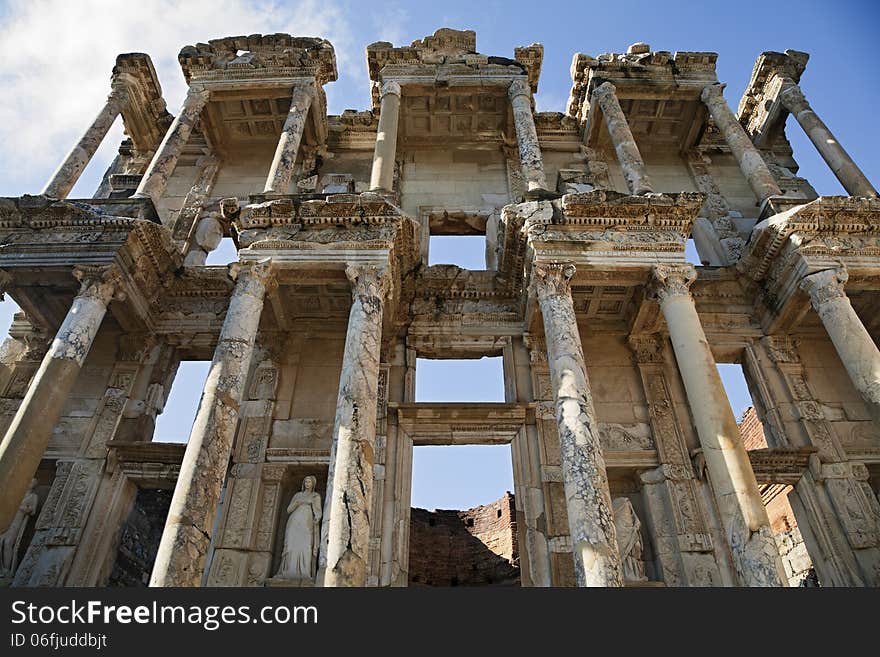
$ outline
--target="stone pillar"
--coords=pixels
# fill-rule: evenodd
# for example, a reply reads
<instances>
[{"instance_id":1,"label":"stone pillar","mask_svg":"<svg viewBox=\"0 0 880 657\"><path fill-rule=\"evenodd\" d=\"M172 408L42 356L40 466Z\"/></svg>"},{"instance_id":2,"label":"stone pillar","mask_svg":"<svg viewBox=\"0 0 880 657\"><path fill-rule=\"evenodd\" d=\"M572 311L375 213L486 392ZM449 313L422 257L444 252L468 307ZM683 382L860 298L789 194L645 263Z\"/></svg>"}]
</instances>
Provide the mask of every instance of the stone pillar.
<instances>
[{"instance_id":1,"label":"stone pillar","mask_svg":"<svg viewBox=\"0 0 880 657\"><path fill-rule=\"evenodd\" d=\"M812 109L799 86L792 82L782 88L779 98L783 105L796 119L819 152L848 193L853 196L878 197L878 192L824 123Z\"/></svg>"},{"instance_id":2,"label":"stone pillar","mask_svg":"<svg viewBox=\"0 0 880 657\"><path fill-rule=\"evenodd\" d=\"M369 188L374 191L381 190L389 192L393 191L394 167L395 163L401 92L401 86L396 82L392 80L383 83L381 89L381 106Z\"/></svg>"},{"instance_id":3,"label":"stone pillar","mask_svg":"<svg viewBox=\"0 0 880 657\"><path fill-rule=\"evenodd\" d=\"M179 114L173 121L144 174L133 198L151 198L155 206L164 192L167 182L175 167L180 154L200 116L202 110L208 101L211 92L202 85L197 84L190 86Z\"/></svg>"},{"instance_id":4,"label":"stone pillar","mask_svg":"<svg viewBox=\"0 0 880 657\"><path fill-rule=\"evenodd\" d=\"M366 580L370 535L377 400L384 298L389 284L388 269L372 266L348 266L346 273L352 285L352 298L338 394L325 506L327 540L324 563L324 587L364 587Z\"/></svg>"},{"instance_id":5,"label":"stone pillar","mask_svg":"<svg viewBox=\"0 0 880 657\"><path fill-rule=\"evenodd\" d=\"M517 139L522 173L527 185L527 192L547 191L547 185L543 162L532 111L531 98L531 92L526 79L516 79L510 85L508 90L512 111L515 131Z\"/></svg>"},{"instance_id":6,"label":"stone pillar","mask_svg":"<svg viewBox=\"0 0 880 657\"><path fill-rule=\"evenodd\" d=\"M292 102L279 139L271 166L267 176L264 193L286 194L289 185L300 144L311 105L316 92L314 80L306 84L297 84L293 86Z\"/></svg>"},{"instance_id":7,"label":"stone pillar","mask_svg":"<svg viewBox=\"0 0 880 657\"><path fill-rule=\"evenodd\" d=\"M720 517L741 581L748 586L783 586L786 580L770 524L747 453L741 439L738 425L730 405L689 289L696 277L696 269L690 264L654 265L652 288L666 320L672 344L707 467Z\"/></svg>"},{"instance_id":8,"label":"stone pillar","mask_svg":"<svg viewBox=\"0 0 880 657\"><path fill-rule=\"evenodd\" d=\"M800 288L810 295L811 304L821 320L836 350L853 383L865 402L874 419L880 422L880 351L854 310L844 290L848 275L845 267L825 270L805 276L800 283Z\"/></svg>"},{"instance_id":9,"label":"stone pillar","mask_svg":"<svg viewBox=\"0 0 880 657\"><path fill-rule=\"evenodd\" d=\"M129 101L129 93L125 86L118 80L114 80L111 92L108 96L104 105L93 122L57 169L50 180L46 184L41 194L54 198L61 199L66 198L97 150L117 117Z\"/></svg>"},{"instance_id":10,"label":"stone pillar","mask_svg":"<svg viewBox=\"0 0 880 657\"><path fill-rule=\"evenodd\" d=\"M723 96L724 84L712 84L703 88L701 98L737 161L742 172L752 189L760 204L771 196L777 196L783 194L759 151L755 147Z\"/></svg>"},{"instance_id":11,"label":"stone pillar","mask_svg":"<svg viewBox=\"0 0 880 657\"><path fill-rule=\"evenodd\" d=\"M546 337L548 362L554 394L561 455L561 465L577 585L589 587L622 587L622 574L613 518L610 492L594 409L570 289L570 281L575 272L573 264L534 264L533 281L542 313Z\"/></svg>"},{"instance_id":12,"label":"stone pillar","mask_svg":"<svg viewBox=\"0 0 880 657\"><path fill-rule=\"evenodd\" d=\"M5 531L15 514L37 469L66 402L101 324L109 303L120 286L122 274L115 265L105 266L82 266L73 271L81 283L81 287L29 387L0 445L0 479L3 483L3 493L0 497L0 532Z\"/></svg>"},{"instance_id":13,"label":"stone pillar","mask_svg":"<svg viewBox=\"0 0 880 657\"><path fill-rule=\"evenodd\" d=\"M238 275L187 445L150 581L150 586L198 586L201 581L222 487L227 471L244 388L265 298L271 279L270 262L244 263Z\"/></svg>"},{"instance_id":14,"label":"stone pillar","mask_svg":"<svg viewBox=\"0 0 880 657\"><path fill-rule=\"evenodd\" d=\"M603 114L611 140L631 193L635 195L639 195L655 192L647 174L645 165L624 113L617 99L615 86L609 82L605 82L596 88L592 95L592 102L598 104Z\"/></svg>"}]
</instances>

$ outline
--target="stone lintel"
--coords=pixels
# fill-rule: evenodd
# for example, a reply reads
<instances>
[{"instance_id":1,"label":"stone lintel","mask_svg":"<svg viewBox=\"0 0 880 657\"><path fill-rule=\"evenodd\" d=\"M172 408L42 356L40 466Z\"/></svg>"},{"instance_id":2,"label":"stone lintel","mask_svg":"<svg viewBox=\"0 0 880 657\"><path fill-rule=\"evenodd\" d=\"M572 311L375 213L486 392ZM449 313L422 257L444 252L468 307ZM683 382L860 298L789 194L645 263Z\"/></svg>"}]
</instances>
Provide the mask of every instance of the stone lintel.
<instances>
[{"instance_id":1,"label":"stone lintel","mask_svg":"<svg viewBox=\"0 0 880 657\"><path fill-rule=\"evenodd\" d=\"M388 402L388 415L396 418L398 425L413 441L414 445L487 444L506 444L512 441L525 423L534 421L535 404L496 403L400 403Z\"/></svg>"},{"instance_id":2,"label":"stone lintel","mask_svg":"<svg viewBox=\"0 0 880 657\"><path fill-rule=\"evenodd\" d=\"M818 448L812 447L780 448L771 448L748 450L749 459L759 485L772 484L781 484L796 485L809 466L810 455L816 452Z\"/></svg>"},{"instance_id":3,"label":"stone lintel","mask_svg":"<svg viewBox=\"0 0 880 657\"><path fill-rule=\"evenodd\" d=\"M778 101L778 96L782 88L782 80L789 79L797 83L805 70L809 57L807 53L788 49L784 53L769 51L764 52L757 58L750 81L739 103L737 117L758 148L769 147L774 138L784 134L784 125L788 112Z\"/></svg>"}]
</instances>

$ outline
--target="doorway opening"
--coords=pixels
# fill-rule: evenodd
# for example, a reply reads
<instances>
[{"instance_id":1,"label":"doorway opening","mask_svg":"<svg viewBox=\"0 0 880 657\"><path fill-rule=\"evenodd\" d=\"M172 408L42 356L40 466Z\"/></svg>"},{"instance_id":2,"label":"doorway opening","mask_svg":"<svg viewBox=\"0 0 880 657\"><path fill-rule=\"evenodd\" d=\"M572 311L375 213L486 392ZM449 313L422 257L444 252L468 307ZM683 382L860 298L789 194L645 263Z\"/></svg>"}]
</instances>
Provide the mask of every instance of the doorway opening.
<instances>
[{"instance_id":1,"label":"doorway opening","mask_svg":"<svg viewBox=\"0 0 880 657\"><path fill-rule=\"evenodd\" d=\"M194 421L210 367L211 361L181 361L162 411L157 415L153 437L153 442L187 443L191 428Z\"/></svg>"}]
</instances>

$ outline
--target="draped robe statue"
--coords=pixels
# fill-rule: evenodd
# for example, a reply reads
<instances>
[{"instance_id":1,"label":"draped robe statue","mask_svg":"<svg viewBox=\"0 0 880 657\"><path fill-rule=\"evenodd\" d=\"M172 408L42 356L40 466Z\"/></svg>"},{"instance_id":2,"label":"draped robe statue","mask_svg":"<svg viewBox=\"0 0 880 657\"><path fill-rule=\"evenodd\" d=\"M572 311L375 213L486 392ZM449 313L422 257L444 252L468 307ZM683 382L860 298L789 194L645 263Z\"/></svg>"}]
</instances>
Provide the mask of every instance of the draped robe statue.
<instances>
[{"instance_id":1,"label":"draped robe statue","mask_svg":"<svg viewBox=\"0 0 880 657\"><path fill-rule=\"evenodd\" d=\"M641 524L628 497L619 497L614 499L612 504L614 521L619 549L624 580L628 582L638 582L647 580L642 554L643 546L640 530Z\"/></svg>"},{"instance_id":2,"label":"draped robe statue","mask_svg":"<svg viewBox=\"0 0 880 657\"><path fill-rule=\"evenodd\" d=\"M34 491L37 481L33 479L10 526L0 537L0 577L13 577L18 564L18 556L22 539L30 517L36 514L38 502L38 496Z\"/></svg>"},{"instance_id":3,"label":"draped robe statue","mask_svg":"<svg viewBox=\"0 0 880 657\"><path fill-rule=\"evenodd\" d=\"M287 508L289 515L286 523L281 563L276 578L299 580L315 578L316 557L318 552L320 519L322 515L321 496L315 490L316 478L310 474L304 478L301 490L293 496Z\"/></svg>"}]
</instances>

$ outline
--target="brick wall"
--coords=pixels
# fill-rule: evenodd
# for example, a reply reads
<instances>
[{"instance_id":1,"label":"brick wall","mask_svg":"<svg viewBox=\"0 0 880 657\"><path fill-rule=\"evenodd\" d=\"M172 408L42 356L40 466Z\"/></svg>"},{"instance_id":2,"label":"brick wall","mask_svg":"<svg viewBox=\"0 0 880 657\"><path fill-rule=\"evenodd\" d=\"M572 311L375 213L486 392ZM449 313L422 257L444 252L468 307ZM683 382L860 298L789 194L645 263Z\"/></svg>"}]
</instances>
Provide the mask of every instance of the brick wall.
<instances>
[{"instance_id":1,"label":"brick wall","mask_svg":"<svg viewBox=\"0 0 880 657\"><path fill-rule=\"evenodd\" d=\"M520 584L516 531L514 496L509 492L496 502L464 511L454 510L437 510L433 512L417 508L411 509L410 551L409 568L411 586L495 586Z\"/></svg>"}]
</instances>

